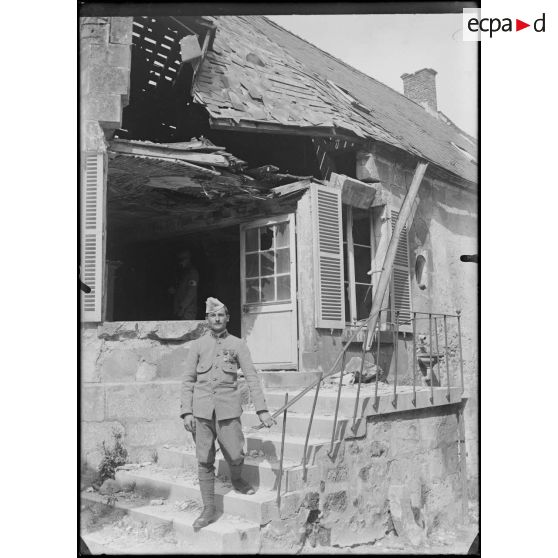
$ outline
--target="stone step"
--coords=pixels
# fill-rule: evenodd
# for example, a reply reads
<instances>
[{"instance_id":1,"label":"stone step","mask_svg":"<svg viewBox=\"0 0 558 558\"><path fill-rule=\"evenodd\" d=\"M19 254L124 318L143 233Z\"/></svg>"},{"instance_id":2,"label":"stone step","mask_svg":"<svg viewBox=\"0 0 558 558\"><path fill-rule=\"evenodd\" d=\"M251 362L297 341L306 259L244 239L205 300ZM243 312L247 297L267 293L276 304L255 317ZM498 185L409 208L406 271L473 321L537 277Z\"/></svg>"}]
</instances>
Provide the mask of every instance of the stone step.
<instances>
[{"instance_id":1,"label":"stone step","mask_svg":"<svg viewBox=\"0 0 558 558\"><path fill-rule=\"evenodd\" d=\"M331 386L326 388L320 389L315 411L316 415L334 415L337 402L337 386ZM357 385L344 385L342 389L339 406L338 415L345 418L352 418L354 413L354 408L357 392ZM289 416L296 413L305 414L310 414L313 404L315 394L315 390L311 390L289 408ZM285 390L269 389L265 389L265 396L270 412L280 409L284 405L285 395ZM370 384L362 384L359 396L359 409L362 409L364 404L368 401L374 398L374 383ZM379 384L378 396L389 395L393 389L391 386L384 384ZM290 399L294 398L302 390L287 390L289 394Z\"/></svg>"},{"instance_id":2,"label":"stone step","mask_svg":"<svg viewBox=\"0 0 558 558\"><path fill-rule=\"evenodd\" d=\"M84 540L90 539L97 545L104 543L117 548L126 549L126 539L135 546L140 543L148 547L148 541L163 543L171 551L174 543L175 552L186 545L190 553L193 550L205 553L257 553L260 545L260 525L240 518L221 514L216 522L199 531L194 531L192 524L200 512L200 507L194 504L187 507L185 502L179 505L175 502L164 501L161 505L153 505L148 501L135 499L132 494L118 493L117 498L111 506L105 504L106 498L96 493L81 493L81 503L87 505L103 506L115 511L122 510L126 511L126 521L117 520L107 525L103 537L98 536L99 531L84 533ZM114 540L122 539L118 545L114 545ZM122 522L126 524L127 528L121 527Z\"/></svg>"},{"instance_id":3,"label":"stone step","mask_svg":"<svg viewBox=\"0 0 558 558\"><path fill-rule=\"evenodd\" d=\"M269 460L278 460L281 452L281 442L282 434L279 432L256 431L258 432L245 433L247 453L254 451L262 452ZM284 459L301 463L303 457L305 440L305 436L295 436L291 435L285 437L284 448ZM309 439L306 453L307 465L313 465L317 456L329 450L330 444L330 439L322 438L311 436ZM341 442L335 440L333 449L334 453Z\"/></svg>"},{"instance_id":4,"label":"stone step","mask_svg":"<svg viewBox=\"0 0 558 558\"><path fill-rule=\"evenodd\" d=\"M150 466L135 470L120 470L116 472L116 480L123 485L134 482L136 492L150 498L165 498L171 502L176 501L193 500L200 501L200 492L196 474L183 470L166 469L156 466ZM230 484L216 478L215 487L215 501L217 509L227 514L241 517L259 525L263 525L274 519L278 519L278 511L276 503L276 491L260 488L252 495L246 495L235 492ZM298 497L296 492L282 495L282 503Z\"/></svg>"},{"instance_id":5,"label":"stone step","mask_svg":"<svg viewBox=\"0 0 558 558\"><path fill-rule=\"evenodd\" d=\"M310 413L289 412L287 413L286 430L286 435L305 436L307 431L310 418ZM334 415L320 415L314 414L311 430L311 436L330 439L331 437L334 419ZM259 425L260 421L255 411L251 410L245 410L241 418L244 429L252 428ZM352 419L338 415L335 439L342 439L347 432L348 427L352 424ZM275 419L277 423L270 428L262 428L258 432L282 432L283 422L283 416L282 414ZM245 434L251 431L245 430Z\"/></svg>"},{"instance_id":6,"label":"stone step","mask_svg":"<svg viewBox=\"0 0 558 558\"><path fill-rule=\"evenodd\" d=\"M253 457L248 455L245 459L241 476L256 489L262 488L275 491L277 487L279 474L279 460L271 461L263 456ZM166 447L158 450L158 460L157 465L164 468L182 468L197 473L197 461L194 449L187 447ZM305 485L302 468L300 461L284 460L283 467L282 490L289 492L302 489ZM230 478L229 467L222 455L218 451L215 464L217 475ZM310 486L319 483L317 466L309 465L307 469L306 481Z\"/></svg>"}]
</instances>

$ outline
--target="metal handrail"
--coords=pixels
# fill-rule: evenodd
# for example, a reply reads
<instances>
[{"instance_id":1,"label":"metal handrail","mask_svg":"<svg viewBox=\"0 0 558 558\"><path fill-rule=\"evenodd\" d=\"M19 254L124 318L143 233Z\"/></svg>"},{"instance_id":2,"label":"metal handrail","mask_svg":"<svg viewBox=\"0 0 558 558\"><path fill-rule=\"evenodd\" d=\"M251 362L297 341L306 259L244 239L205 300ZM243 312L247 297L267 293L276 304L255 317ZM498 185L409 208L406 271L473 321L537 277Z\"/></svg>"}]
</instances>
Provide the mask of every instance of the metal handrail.
<instances>
[{"instance_id":1,"label":"metal handrail","mask_svg":"<svg viewBox=\"0 0 558 558\"><path fill-rule=\"evenodd\" d=\"M284 446L286 429L287 415L287 408L285 408L283 419L282 431L281 448L280 454L279 473L277 492L277 505L280 510L281 496L281 488L283 472L283 468ZM285 407L288 402L288 392L285 395Z\"/></svg>"}]
</instances>

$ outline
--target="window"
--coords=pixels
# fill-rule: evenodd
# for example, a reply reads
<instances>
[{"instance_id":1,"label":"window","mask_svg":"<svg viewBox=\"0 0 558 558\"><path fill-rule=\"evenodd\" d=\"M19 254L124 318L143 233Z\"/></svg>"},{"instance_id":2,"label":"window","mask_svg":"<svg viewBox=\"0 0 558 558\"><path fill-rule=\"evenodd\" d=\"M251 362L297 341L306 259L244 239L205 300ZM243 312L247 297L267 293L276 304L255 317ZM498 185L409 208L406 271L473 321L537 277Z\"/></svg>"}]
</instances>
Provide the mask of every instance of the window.
<instances>
[{"instance_id":1,"label":"window","mask_svg":"<svg viewBox=\"0 0 558 558\"><path fill-rule=\"evenodd\" d=\"M367 318L371 311L374 289L377 284L390 237L390 232L393 232L398 213L392 210L388 213L390 217L384 227L381 215L384 211L380 207L365 210L343 204L344 291L345 299L345 322L351 324ZM405 331L411 315L410 288L407 227L404 226L398 245L390 279L390 286L382 307L391 310L386 317L382 316L382 322L395 322L395 310L400 312L401 329Z\"/></svg>"},{"instance_id":2,"label":"window","mask_svg":"<svg viewBox=\"0 0 558 558\"><path fill-rule=\"evenodd\" d=\"M372 246L373 240L372 215L371 211L343 205L343 243L345 270L344 275L345 310L345 322L352 323L358 320L366 319L370 313L372 301L372 278L369 272L372 267Z\"/></svg>"},{"instance_id":3,"label":"window","mask_svg":"<svg viewBox=\"0 0 558 558\"><path fill-rule=\"evenodd\" d=\"M285 302L291 300L291 286L290 241L289 222L285 222L246 230L245 261L245 297L246 303Z\"/></svg>"}]
</instances>

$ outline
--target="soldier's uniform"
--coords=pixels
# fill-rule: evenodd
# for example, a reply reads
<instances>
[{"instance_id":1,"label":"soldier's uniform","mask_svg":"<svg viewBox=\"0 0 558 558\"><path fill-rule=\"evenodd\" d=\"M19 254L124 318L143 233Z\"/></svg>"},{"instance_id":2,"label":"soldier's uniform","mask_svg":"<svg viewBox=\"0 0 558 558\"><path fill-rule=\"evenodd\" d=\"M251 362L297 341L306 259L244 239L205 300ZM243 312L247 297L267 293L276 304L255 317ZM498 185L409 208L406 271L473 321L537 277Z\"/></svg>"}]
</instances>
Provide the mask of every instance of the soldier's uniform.
<instances>
[{"instance_id":1,"label":"soldier's uniform","mask_svg":"<svg viewBox=\"0 0 558 558\"><path fill-rule=\"evenodd\" d=\"M267 407L257 374L245 342L225 330L220 335L210 332L192 342L185 364L181 396L181 416L192 412L196 422L196 452L198 463L213 466L215 456L214 442L217 437L225 458L229 464L234 466L242 464L244 456L243 448L244 442L240 419L242 413L241 394L238 388L238 366L242 369L256 411L266 411Z\"/></svg>"}]
</instances>

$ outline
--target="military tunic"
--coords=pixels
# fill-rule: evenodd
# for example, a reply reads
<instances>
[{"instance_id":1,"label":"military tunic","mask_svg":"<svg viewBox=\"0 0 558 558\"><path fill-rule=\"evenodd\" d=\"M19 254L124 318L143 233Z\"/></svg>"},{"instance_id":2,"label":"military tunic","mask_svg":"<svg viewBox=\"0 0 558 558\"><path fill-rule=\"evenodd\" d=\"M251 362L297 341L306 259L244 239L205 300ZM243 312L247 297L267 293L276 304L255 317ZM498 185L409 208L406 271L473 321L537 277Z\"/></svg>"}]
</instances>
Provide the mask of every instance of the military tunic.
<instances>
[{"instance_id":1,"label":"military tunic","mask_svg":"<svg viewBox=\"0 0 558 558\"><path fill-rule=\"evenodd\" d=\"M192 412L196 420L196 453L200 463L213 463L215 455L214 440L218 438L225 457L229 463L240 463L244 456L243 450L244 440L240 420L242 412L241 401L241 394L238 388L238 366L243 371L256 411L266 411L267 407L258 376L246 344L243 340L224 331L220 335L209 332L192 343L185 364L181 394L181 417Z\"/></svg>"}]
</instances>

